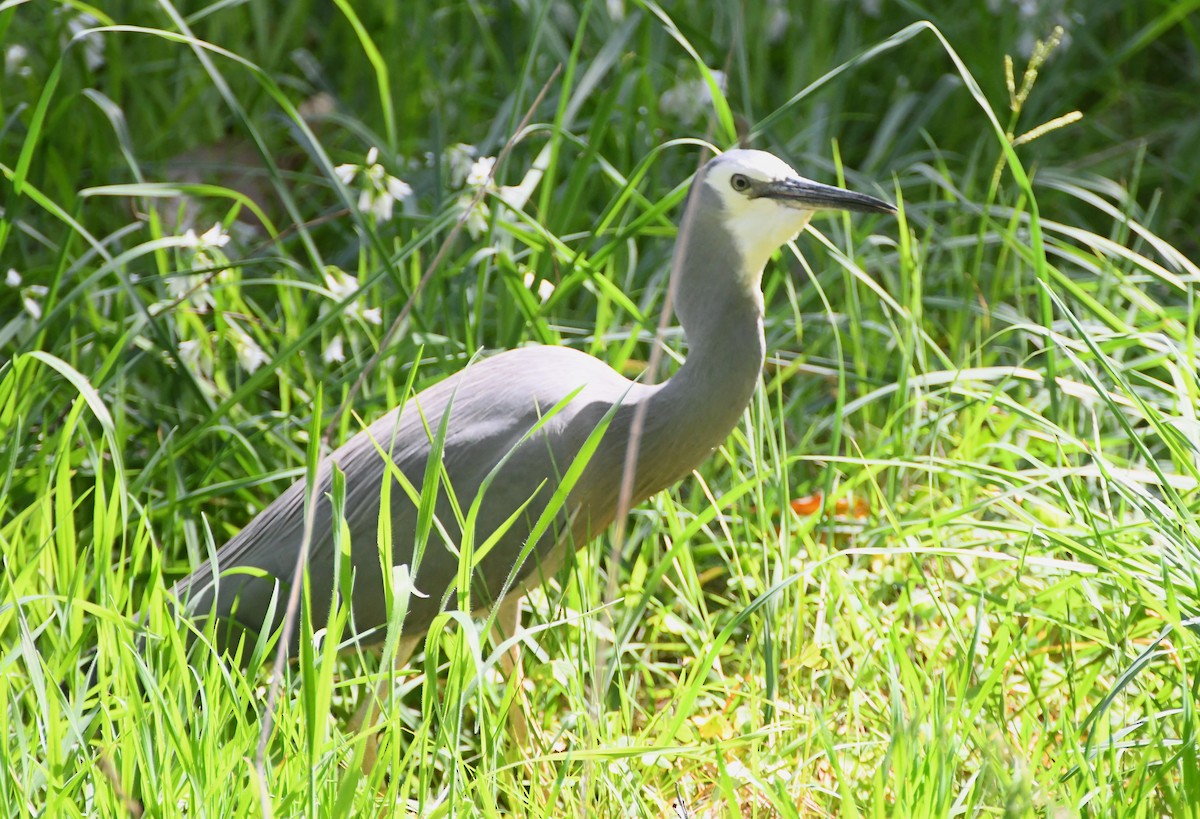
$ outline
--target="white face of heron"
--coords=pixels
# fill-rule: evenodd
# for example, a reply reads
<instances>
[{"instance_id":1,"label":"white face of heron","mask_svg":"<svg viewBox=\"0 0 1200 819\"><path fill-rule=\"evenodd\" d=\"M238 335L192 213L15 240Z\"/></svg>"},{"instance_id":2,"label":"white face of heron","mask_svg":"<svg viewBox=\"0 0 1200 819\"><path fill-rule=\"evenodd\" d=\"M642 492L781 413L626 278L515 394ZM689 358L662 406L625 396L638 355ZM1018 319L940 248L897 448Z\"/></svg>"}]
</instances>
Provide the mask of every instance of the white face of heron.
<instances>
[{"instance_id":1,"label":"white face of heron","mask_svg":"<svg viewBox=\"0 0 1200 819\"><path fill-rule=\"evenodd\" d=\"M739 149L728 151L713 161L707 168L705 183L713 189L724 205L723 220L737 244L751 275L757 278L769 257L778 248L798 235L814 213L787 200L754 195L760 184L799 178L797 172L774 155L763 151Z\"/></svg>"}]
</instances>

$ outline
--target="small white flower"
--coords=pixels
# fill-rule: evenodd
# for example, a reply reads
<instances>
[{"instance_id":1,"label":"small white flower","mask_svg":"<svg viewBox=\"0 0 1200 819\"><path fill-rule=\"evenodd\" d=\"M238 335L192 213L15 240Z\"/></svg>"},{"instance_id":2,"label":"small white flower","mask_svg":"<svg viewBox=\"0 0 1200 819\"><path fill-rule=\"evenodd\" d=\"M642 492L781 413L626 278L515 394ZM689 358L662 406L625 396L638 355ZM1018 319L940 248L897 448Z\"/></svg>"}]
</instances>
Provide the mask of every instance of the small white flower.
<instances>
[{"instance_id":1,"label":"small white flower","mask_svg":"<svg viewBox=\"0 0 1200 819\"><path fill-rule=\"evenodd\" d=\"M342 337L339 335L333 338L326 347L322 354L323 361L327 364L345 361L344 343Z\"/></svg>"},{"instance_id":2,"label":"small white flower","mask_svg":"<svg viewBox=\"0 0 1200 819\"><path fill-rule=\"evenodd\" d=\"M326 286L335 301L342 302L352 297L359 289L359 283L356 277L331 264L326 269L324 276ZM348 316L357 318L367 323L378 325L382 323L381 308L364 308L362 298L356 298L344 308Z\"/></svg>"},{"instance_id":3,"label":"small white flower","mask_svg":"<svg viewBox=\"0 0 1200 819\"><path fill-rule=\"evenodd\" d=\"M178 244L179 248L194 250L201 252L209 250L216 250L224 247L229 243L230 237L219 222L202 234L197 235L194 229L188 228L183 235L179 237Z\"/></svg>"},{"instance_id":4,"label":"small white flower","mask_svg":"<svg viewBox=\"0 0 1200 819\"><path fill-rule=\"evenodd\" d=\"M357 209L362 212L370 213L379 221L387 221L391 219L393 202L389 199L378 199L373 191L365 187L360 193L357 203Z\"/></svg>"},{"instance_id":5,"label":"small white flower","mask_svg":"<svg viewBox=\"0 0 1200 819\"><path fill-rule=\"evenodd\" d=\"M205 348L198 339L188 339L180 342L178 346L178 359L189 370L211 376L210 367L206 363Z\"/></svg>"},{"instance_id":6,"label":"small white flower","mask_svg":"<svg viewBox=\"0 0 1200 819\"><path fill-rule=\"evenodd\" d=\"M208 248L220 248L226 246L230 240L230 236L224 232L222 226L219 222L199 237L199 243L201 247Z\"/></svg>"},{"instance_id":7,"label":"small white flower","mask_svg":"<svg viewBox=\"0 0 1200 819\"><path fill-rule=\"evenodd\" d=\"M230 340L234 347L240 366L249 373L253 373L264 364L268 362L269 358L265 352L251 336L239 328L231 328Z\"/></svg>"},{"instance_id":8,"label":"small white flower","mask_svg":"<svg viewBox=\"0 0 1200 819\"><path fill-rule=\"evenodd\" d=\"M475 146L462 143L458 143L449 147L443 155L443 160L449 170L449 183L451 188L457 188L462 187L472 167L477 151Z\"/></svg>"},{"instance_id":9,"label":"small white flower","mask_svg":"<svg viewBox=\"0 0 1200 819\"><path fill-rule=\"evenodd\" d=\"M324 277L327 288L337 301L343 301L355 293L359 288L358 279L333 265L328 265L325 270Z\"/></svg>"},{"instance_id":10,"label":"small white flower","mask_svg":"<svg viewBox=\"0 0 1200 819\"><path fill-rule=\"evenodd\" d=\"M475 188L483 187L490 181L493 169L496 161L496 157L481 157L472 164L466 178L465 182L468 187Z\"/></svg>"},{"instance_id":11,"label":"small white flower","mask_svg":"<svg viewBox=\"0 0 1200 819\"><path fill-rule=\"evenodd\" d=\"M32 74L32 69L26 62L30 51L26 46L19 44L14 44L5 49L5 72L6 76L27 77Z\"/></svg>"},{"instance_id":12,"label":"small white flower","mask_svg":"<svg viewBox=\"0 0 1200 819\"><path fill-rule=\"evenodd\" d=\"M399 201L409 198L413 193L412 187L405 182L395 177L386 176L386 188L389 195L395 200Z\"/></svg>"},{"instance_id":13,"label":"small white flower","mask_svg":"<svg viewBox=\"0 0 1200 819\"><path fill-rule=\"evenodd\" d=\"M673 116L685 123L692 123L699 119L712 104L712 94L706 81L702 78L681 82L661 95L660 106L663 113ZM727 87L727 78L724 72L714 69L711 73L719 89L723 94Z\"/></svg>"},{"instance_id":14,"label":"small white flower","mask_svg":"<svg viewBox=\"0 0 1200 819\"><path fill-rule=\"evenodd\" d=\"M377 222L386 222L392 218L395 202L404 200L412 196L413 190L406 182L387 173L385 168L377 162L379 151L373 146L368 152L365 165L361 166L349 164L339 165L333 170L344 185L349 185L357 179L360 188L357 205L359 211L372 214Z\"/></svg>"},{"instance_id":15,"label":"small white flower","mask_svg":"<svg viewBox=\"0 0 1200 819\"><path fill-rule=\"evenodd\" d=\"M199 277L184 275L176 275L167 279L165 286L168 295L174 300L184 299L192 290L192 280Z\"/></svg>"},{"instance_id":16,"label":"small white flower","mask_svg":"<svg viewBox=\"0 0 1200 819\"><path fill-rule=\"evenodd\" d=\"M487 231L490 211L486 203L482 200L473 205L474 199L473 195L465 193L459 197L457 204L460 210L470 209L468 213L465 225L469 234L473 239L477 239Z\"/></svg>"},{"instance_id":17,"label":"small white flower","mask_svg":"<svg viewBox=\"0 0 1200 819\"><path fill-rule=\"evenodd\" d=\"M36 320L41 319L43 312L40 300L48 294L48 288L43 285L29 285L21 290L21 301L26 312ZM19 288L22 282L22 277L15 268L9 268L5 275L5 283L11 288Z\"/></svg>"},{"instance_id":18,"label":"small white flower","mask_svg":"<svg viewBox=\"0 0 1200 819\"><path fill-rule=\"evenodd\" d=\"M98 33L85 34L81 39L85 63L90 71L95 72L105 65L105 39ZM67 28L72 37L80 34L85 31L99 26L100 22L96 17L85 12L76 12L67 19Z\"/></svg>"},{"instance_id":19,"label":"small white flower","mask_svg":"<svg viewBox=\"0 0 1200 819\"><path fill-rule=\"evenodd\" d=\"M388 176L386 183L364 191L366 206L364 206L364 198L360 197L358 209L368 211L375 217L376 221L385 222L392 218L394 205L397 200L405 198L411 194L411 188L405 183ZM393 180L403 186L398 189L404 192L400 197L392 194Z\"/></svg>"},{"instance_id":20,"label":"small white flower","mask_svg":"<svg viewBox=\"0 0 1200 819\"><path fill-rule=\"evenodd\" d=\"M766 32L768 43L777 43L785 37L791 20L791 15L781 0L776 0L768 4ZM871 16L878 16L878 8L880 0L862 0L862 5L864 12ZM868 9L869 5L874 7L874 13Z\"/></svg>"},{"instance_id":21,"label":"small white flower","mask_svg":"<svg viewBox=\"0 0 1200 819\"><path fill-rule=\"evenodd\" d=\"M536 291L540 301L544 302L548 300L555 290L555 285L547 280L543 279L536 282ZM523 283L527 289L533 289L535 282L535 275L531 272L527 272L523 278Z\"/></svg>"},{"instance_id":22,"label":"small white flower","mask_svg":"<svg viewBox=\"0 0 1200 819\"><path fill-rule=\"evenodd\" d=\"M198 309L210 308L216 305L213 296L208 286L209 279L203 275L174 275L166 281L166 290L171 299L175 301L181 301L185 300ZM197 265L194 259L192 264ZM197 254L198 258L203 254ZM201 264L196 266L205 267Z\"/></svg>"}]
</instances>

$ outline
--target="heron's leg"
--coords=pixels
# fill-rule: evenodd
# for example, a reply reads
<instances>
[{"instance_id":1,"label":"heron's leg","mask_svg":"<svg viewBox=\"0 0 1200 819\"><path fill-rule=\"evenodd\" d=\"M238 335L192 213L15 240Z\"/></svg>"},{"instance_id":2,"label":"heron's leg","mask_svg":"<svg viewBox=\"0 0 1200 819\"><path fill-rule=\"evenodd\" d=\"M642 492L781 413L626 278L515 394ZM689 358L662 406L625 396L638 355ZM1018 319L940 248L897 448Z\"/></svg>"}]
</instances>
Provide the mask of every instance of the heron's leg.
<instances>
[{"instance_id":1,"label":"heron's leg","mask_svg":"<svg viewBox=\"0 0 1200 819\"><path fill-rule=\"evenodd\" d=\"M526 747L528 738L528 728L525 716L524 678L521 660L520 644L516 643L500 656L500 666L503 677L514 685L516 693L509 708L509 721L514 738L520 747ZM493 627L493 636L497 645L516 634L520 624L520 608L521 596L517 594L509 594L500 602Z\"/></svg>"},{"instance_id":2,"label":"heron's leg","mask_svg":"<svg viewBox=\"0 0 1200 819\"><path fill-rule=\"evenodd\" d=\"M374 726L382 707L390 695L392 690L390 675L384 675L377 683L373 692L368 695L348 724L349 733L357 734L366 726L370 732L367 738L362 765L363 774L369 775L377 761L379 741L379 736ZM407 665L421 638L419 634L411 637L402 636L398 642L393 662L393 669L397 670Z\"/></svg>"}]
</instances>

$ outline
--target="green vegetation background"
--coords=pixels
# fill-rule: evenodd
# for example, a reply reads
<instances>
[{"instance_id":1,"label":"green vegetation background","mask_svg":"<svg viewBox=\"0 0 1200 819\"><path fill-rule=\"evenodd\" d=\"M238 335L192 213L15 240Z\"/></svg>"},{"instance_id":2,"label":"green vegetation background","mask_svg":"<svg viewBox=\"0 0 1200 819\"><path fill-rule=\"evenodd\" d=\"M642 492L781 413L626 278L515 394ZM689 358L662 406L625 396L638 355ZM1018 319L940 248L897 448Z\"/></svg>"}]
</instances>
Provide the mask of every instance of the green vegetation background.
<instances>
[{"instance_id":1,"label":"green vegetation background","mask_svg":"<svg viewBox=\"0 0 1200 819\"><path fill-rule=\"evenodd\" d=\"M1196 266L1200 64L1197 2L782 3L338 2L86 3L0 3L0 276L0 813L45 815L798 816L1198 816L1200 791L1195 714L1200 525ZM633 375L645 366L662 301L674 221L703 139L724 148L742 139L783 156L806 175L897 200L900 219L826 217L770 266L765 282L770 363L747 419L696 476L633 513L617 568L607 538L581 551L576 567L530 603L525 695L494 677L495 656L470 622L450 620L408 672L382 731L385 762L368 778L356 764L365 739L345 724L380 660L315 653L286 671L278 701L268 709L266 672L245 677L210 652L188 662L164 591L298 476L343 401L332 441L483 352L531 342L575 344ZM523 748L504 729L506 708L523 708L534 734ZM431 279L392 338L386 337L436 257ZM82 690L98 644L100 695ZM492 184L470 160L501 154Z\"/></svg>"}]
</instances>

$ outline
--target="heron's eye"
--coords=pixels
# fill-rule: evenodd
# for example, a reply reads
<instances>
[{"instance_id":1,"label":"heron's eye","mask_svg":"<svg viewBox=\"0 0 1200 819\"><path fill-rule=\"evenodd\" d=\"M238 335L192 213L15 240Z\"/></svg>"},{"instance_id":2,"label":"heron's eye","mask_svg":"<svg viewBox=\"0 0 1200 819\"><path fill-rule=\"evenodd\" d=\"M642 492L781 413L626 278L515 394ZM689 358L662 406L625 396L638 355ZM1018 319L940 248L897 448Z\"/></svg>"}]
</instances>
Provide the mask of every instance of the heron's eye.
<instances>
[{"instance_id":1,"label":"heron's eye","mask_svg":"<svg viewBox=\"0 0 1200 819\"><path fill-rule=\"evenodd\" d=\"M730 180L730 184L735 191L742 192L748 190L751 184L749 179L745 176L741 174L734 174Z\"/></svg>"}]
</instances>

